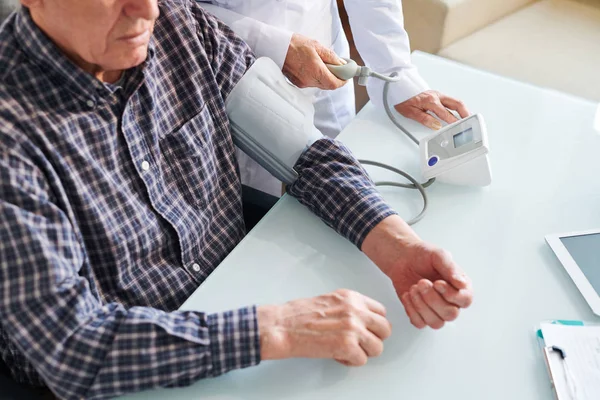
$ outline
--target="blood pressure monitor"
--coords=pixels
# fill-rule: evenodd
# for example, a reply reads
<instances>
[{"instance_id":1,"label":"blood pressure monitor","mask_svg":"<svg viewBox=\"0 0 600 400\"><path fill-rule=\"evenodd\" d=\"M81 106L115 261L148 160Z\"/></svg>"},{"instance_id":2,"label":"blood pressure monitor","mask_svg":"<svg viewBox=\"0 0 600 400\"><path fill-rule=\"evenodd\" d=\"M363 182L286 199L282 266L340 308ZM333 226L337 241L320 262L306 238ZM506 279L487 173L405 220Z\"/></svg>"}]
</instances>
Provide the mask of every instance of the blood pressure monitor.
<instances>
[{"instance_id":1,"label":"blood pressure monitor","mask_svg":"<svg viewBox=\"0 0 600 400\"><path fill-rule=\"evenodd\" d=\"M419 143L423 178L427 180L435 178L439 181L456 184L480 186L488 186L491 182L491 171L488 156L489 148L486 128L484 120L480 114L476 114L456 122L422 139Z\"/></svg>"},{"instance_id":2,"label":"blood pressure monitor","mask_svg":"<svg viewBox=\"0 0 600 400\"><path fill-rule=\"evenodd\" d=\"M396 73L386 76L373 71L368 67L359 65L351 59L345 59L345 65L327 65L330 71L340 79L347 80L357 76L359 85L366 85L368 78L373 77L385 81L383 96L384 108L391 121L412 140L420 146L422 172L424 179L428 181L434 178L438 181L461 185L486 186L491 183L491 173L488 155L489 148L485 123L481 114L473 115L449 125L419 141L398 122L388 102L388 92L390 83L397 82L403 78Z\"/></svg>"}]
</instances>

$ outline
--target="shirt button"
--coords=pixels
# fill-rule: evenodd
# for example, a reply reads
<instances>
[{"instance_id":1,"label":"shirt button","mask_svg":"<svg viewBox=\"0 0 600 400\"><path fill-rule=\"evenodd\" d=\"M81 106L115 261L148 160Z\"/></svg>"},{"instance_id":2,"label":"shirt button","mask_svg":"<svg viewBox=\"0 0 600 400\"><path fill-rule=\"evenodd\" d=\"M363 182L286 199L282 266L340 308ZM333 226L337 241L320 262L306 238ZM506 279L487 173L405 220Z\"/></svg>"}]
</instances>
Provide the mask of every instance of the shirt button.
<instances>
[{"instance_id":1,"label":"shirt button","mask_svg":"<svg viewBox=\"0 0 600 400\"><path fill-rule=\"evenodd\" d=\"M192 265L192 269L196 272L199 272L200 271L200 267L199 264L195 263Z\"/></svg>"},{"instance_id":2,"label":"shirt button","mask_svg":"<svg viewBox=\"0 0 600 400\"><path fill-rule=\"evenodd\" d=\"M141 166L142 170L147 171L150 169L150 165L149 162L145 161L144 160L141 164Z\"/></svg>"},{"instance_id":3,"label":"shirt button","mask_svg":"<svg viewBox=\"0 0 600 400\"><path fill-rule=\"evenodd\" d=\"M96 107L95 106L95 102L92 100L88 100L86 103L86 105L90 108Z\"/></svg>"}]
</instances>

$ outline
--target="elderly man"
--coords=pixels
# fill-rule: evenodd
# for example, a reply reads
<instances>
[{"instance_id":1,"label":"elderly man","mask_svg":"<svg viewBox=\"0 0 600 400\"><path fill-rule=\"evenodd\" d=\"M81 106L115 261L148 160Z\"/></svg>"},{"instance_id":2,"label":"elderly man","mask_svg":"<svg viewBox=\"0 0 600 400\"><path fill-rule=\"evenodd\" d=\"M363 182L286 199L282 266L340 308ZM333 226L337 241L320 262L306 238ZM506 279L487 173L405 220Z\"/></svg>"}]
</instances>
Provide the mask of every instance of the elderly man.
<instances>
[{"instance_id":1,"label":"elderly man","mask_svg":"<svg viewBox=\"0 0 600 400\"><path fill-rule=\"evenodd\" d=\"M347 365L361 365L382 352L382 341L391 334L384 307L373 299L346 290L280 305L251 306L215 314L175 311L244 236L240 183L224 100L255 58L246 44L191 0L21 0L24 7L5 22L0 32L0 355L17 381L48 388L60 398L103 398L151 388L180 386L267 360L294 357L332 358ZM422 241L383 201L364 171L341 143L322 138L307 149L295 165L300 177L287 191L355 244L390 277L414 326L440 328L471 303L472 295L469 281L445 252Z\"/></svg>"}]
</instances>

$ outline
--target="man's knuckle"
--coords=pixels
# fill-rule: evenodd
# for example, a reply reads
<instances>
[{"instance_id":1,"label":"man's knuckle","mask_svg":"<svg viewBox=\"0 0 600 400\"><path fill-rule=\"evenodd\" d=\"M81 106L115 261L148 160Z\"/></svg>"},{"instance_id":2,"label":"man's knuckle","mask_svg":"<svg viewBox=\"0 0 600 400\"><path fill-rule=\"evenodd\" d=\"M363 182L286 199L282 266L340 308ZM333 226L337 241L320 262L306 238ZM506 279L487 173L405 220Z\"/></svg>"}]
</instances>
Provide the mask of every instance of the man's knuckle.
<instances>
[{"instance_id":1,"label":"man's knuckle","mask_svg":"<svg viewBox=\"0 0 600 400\"><path fill-rule=\"evenodd\" d=\"M348 315L345 315L342 319L341 324L344 330L348 331L349 332L354 332L358 331L361 327L361 325L356 317L352 314Z\"/></svg>"},{"instance_id":2,"label":"man's knuckle","mask_svg":"<svg viewBox=\"0 0 600 400\"><path fill-rule=\"evenodd\" d=\"M357 341L353 336L349 335L346 334L341 337L338 342L341 349L346 353L354 351L357 345Z\"/></svg>"},{"instance_id":3,"label":"man's knuckle","mask_svg":"<svg viewBox=\"0 0 600 400\"><path fill-rule=\"evenodd\" d=\"M352 305L344 301L340 306L339 314L341 319L343 320L350 319L354 317L354 311Z\"/></svg>"},{"instance_id":4,"label":"man's knuckle","mask_svg":"<svg viewBox=\"0 0 600 400\"><path fill-rule=\"evenodd\" d=\"M357 319L362 323L362 326L377 326L381 327L382 326L382 322L378 315L371 313L373 312L367 311L369 312L361 311Z\"/></svg>"},{"instance_id":5,"label":"man's knuckle","mask_svg":"<svg viewBox=\"0 0 600 400\"><path fill-rule=\"evenodd\" d=\"M341 289L337 289L334 293L338 295L342 298L347 298L351 296L352 291L348 289L342 288Z\"/></svg>"}]
</instances>

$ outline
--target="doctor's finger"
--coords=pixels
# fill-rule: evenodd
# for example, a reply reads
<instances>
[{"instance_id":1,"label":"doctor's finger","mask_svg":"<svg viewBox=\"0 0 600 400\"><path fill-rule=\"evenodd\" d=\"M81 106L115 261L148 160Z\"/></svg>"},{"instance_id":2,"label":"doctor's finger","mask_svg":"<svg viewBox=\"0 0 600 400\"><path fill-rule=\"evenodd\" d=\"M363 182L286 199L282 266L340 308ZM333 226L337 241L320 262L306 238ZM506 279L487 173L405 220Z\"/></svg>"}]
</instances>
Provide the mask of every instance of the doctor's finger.
<instances>
[{"instance_id":1,"label":"doctor's finger","mask_svg":"<svg viewBox=\"0 0 600 400\"><path fill-rule=\"evenodd\" d=\"M442 120L447 123L450 124L458 120L441 102L436 99L435 101L425 104L424 108L428 111L432 112L436 115Z\"/></svg>"},{"instance_id":2,"label":"doctor's finger","mask_svg":"<svg viewBox=\"0 0 600 400\"><path fill-rule=\"evenodd\" d=\"M340 58L334 51L326 47L315 41L315 49L318 55L324 63L329 64L338 65L342 65L346 62Z\"/></svg>"},{"instance_id":3,"label":"doctor's finger","mask_svg":"<svg viewBox=\"0 0 600 400\"><path fill-rule=\"evenodd\" d=\"M314 81L314 86L324 90L334 90L343 86L346 84L346 81L341 80L331 73L328 69L323 62L318 62L320 63L316 66L316 70L313 77Z\"/></svg>"},{"instance_id":4,"label":"doctor's finger","mask_svg":"<svg viewBox=\"0 0 600 400\"><path fill-rule=\"evenodd\" d=\"M461 118L465 118L471 114L463 102L459 100L446 95L440 94L439 97L442 104L449 109L457 111L461 117Z\"/></svg>"},{"instance_id":5,"label":"doctor's finger","mask_svg":"<svg viewBox=\"0 0 600 400\"><path fill-rule=\"evenodd\" d=\"M400 104L395 107L398 112L405 117L412 119L433 130L438 130L442 128L441 124L438 120L419 108L411 106L407 107L405 103Z\"/></svg>"}]
</instances>

